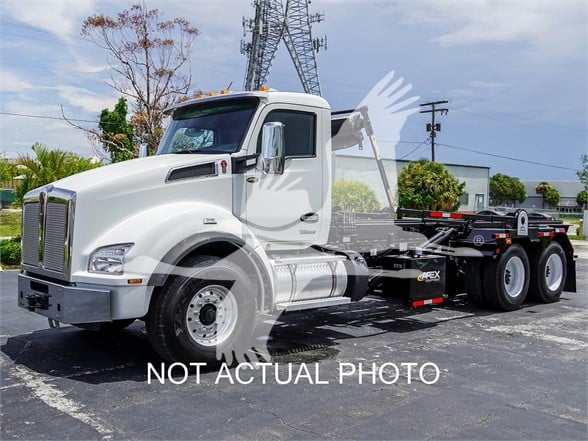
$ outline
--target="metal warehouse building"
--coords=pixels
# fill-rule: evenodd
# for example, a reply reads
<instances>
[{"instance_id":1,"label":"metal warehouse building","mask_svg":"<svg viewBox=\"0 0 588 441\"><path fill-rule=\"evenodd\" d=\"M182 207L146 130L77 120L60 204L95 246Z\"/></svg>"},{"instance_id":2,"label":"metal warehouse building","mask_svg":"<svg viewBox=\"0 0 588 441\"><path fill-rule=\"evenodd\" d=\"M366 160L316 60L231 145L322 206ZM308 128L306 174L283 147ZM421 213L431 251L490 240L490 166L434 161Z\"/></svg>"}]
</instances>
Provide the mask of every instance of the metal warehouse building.
<instances>
[{"instance_id":1,"label":"metal warehouse building","mask_svg":"<svg viewBox=\"0 0 588 441\"><path fill-rule=\"evenodd\" d=\"M578 204L576 200L577 194L584 189L584 185L579 181L548 181L560 194L560 201L556 207L551 206L543 200L543 196L537 193L535 188L541 181L521 181L524 185L528 196L525 201L517 205L517 207L532 209L553 209L563 213L581 212L583 207Z\"/></svg>"},{"instance_id":2,"label":"metal warehouse building","mask_svg":"<svg viewBox=\"0 0 588 441\"><path fill-rule=\"evenodd\" d=\"M365 183L375 192L378 199L383 207L388 206L387 201L375 159L367 156L349 155L333 155L333 179L359 180ZM443 164L460 182L466 182L465 193L462 197L460 211L475 211L483 209L488 205L489 179L490 167L454 164ZM394 193L396 189L397 175L410 161L390 159L383 159L384 166Z\"/></svg>"}]
</instances>

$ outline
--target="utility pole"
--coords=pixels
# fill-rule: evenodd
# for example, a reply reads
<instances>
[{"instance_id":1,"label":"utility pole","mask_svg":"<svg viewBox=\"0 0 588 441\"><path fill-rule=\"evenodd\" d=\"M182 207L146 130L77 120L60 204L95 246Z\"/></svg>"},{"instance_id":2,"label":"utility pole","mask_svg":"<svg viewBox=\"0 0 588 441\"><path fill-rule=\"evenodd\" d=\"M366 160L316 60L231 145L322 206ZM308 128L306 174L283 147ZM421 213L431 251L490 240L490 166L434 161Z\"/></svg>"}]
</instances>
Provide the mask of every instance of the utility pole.
<instances>
[{"instance_id":1,"label":"utility pole","mask_svg":"<svg viewBox=\"0 0 588 441\"><path fill-rule=\"evenodd\" d=\"M430 106L431 108L426 110L422 110L418 113L431 113L431 123L426 123L426 130L432 134L430 135L431 141L431 154L432 162L435 162L435 142L436 132L441 131L441 124L435 122L435 116L436 112L440 112L442 116L448 113L448 108L438 108L435 106L442 104L446 104L449 102L446 100L443 101L439 101L424 103L420 104L421 107L426 106Z\"/></svg>"}]
</instances>

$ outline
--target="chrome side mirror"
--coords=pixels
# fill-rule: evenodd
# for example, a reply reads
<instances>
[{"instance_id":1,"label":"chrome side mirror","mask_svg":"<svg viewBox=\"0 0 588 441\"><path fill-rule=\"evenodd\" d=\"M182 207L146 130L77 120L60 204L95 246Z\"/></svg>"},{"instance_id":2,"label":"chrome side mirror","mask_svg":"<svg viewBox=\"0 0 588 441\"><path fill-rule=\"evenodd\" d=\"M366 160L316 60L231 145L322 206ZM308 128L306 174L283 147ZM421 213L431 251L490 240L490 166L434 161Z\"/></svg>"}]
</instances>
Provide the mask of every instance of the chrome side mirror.
<instances>
[{"instance_id":1,"label":"chrome side mirror","mask_svg":"<svg viewBox=\"0 0 588 441\"><path fill-rule=\"evenodd\" d=\"M139 146L139 150L138 157L141 158L149 156L148 145L147 143L141 143Z\"/></svg>"},{"instance_id":2,"label":"chrome side mirror","mask_svg":"<svg viewBox=\"0 0 588 441\"><path fill-rule=\"evenodd\" d=\"M279 122L268 122L263 125L262 132L262 153L262 169L265 174L282 174L284 170L285 154L284 129L284 124Z\"/></svg>"}]
</instances>

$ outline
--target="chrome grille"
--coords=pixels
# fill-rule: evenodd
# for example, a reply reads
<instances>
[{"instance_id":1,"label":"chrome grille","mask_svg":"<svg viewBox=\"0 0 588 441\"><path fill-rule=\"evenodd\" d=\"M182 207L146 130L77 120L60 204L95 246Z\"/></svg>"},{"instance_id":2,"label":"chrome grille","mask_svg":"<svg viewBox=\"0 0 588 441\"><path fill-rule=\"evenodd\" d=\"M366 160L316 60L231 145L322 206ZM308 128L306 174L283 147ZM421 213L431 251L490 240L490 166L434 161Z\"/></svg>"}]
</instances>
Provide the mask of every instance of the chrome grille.
<instances>
[{"instance_id":1,"label":"chrome grille","mask_svg":"<svg viewBox=\"0 0 588 441\"><path fill-rule=\"evenodd\" d=\"M65 203L48 202L46 207L45 218L44 243L43 250L43 258L44 268L52 271L63 272L64 268L65 245L67 222L67 207Z\"/></svg>"},{"instance_id":2,"label":"chrome grille","mask_svg":"<svg viewBox=\"0 0 588 441\"><path fill-rule=\"evenodd\" d=\"M22 257L23 263L35 266L38 266L40 262L39 247L39 220L40 218L39 203L37 202L24 204L23 211L23 222L22 245Z\"/></svg>"},{"instance_id":3,"label":"chrome grille","mask_svg":"<svg viewBox=\"0 0 588 441\"><path fill-rule=\"evenodd\" d=\"M69 278L75 199L75 193L70 191L54 187L50 185L32 191L25 195L23 207L23 236L22 266L24 270L51 277L65 280Z\"/></svg>"}]
</instances>

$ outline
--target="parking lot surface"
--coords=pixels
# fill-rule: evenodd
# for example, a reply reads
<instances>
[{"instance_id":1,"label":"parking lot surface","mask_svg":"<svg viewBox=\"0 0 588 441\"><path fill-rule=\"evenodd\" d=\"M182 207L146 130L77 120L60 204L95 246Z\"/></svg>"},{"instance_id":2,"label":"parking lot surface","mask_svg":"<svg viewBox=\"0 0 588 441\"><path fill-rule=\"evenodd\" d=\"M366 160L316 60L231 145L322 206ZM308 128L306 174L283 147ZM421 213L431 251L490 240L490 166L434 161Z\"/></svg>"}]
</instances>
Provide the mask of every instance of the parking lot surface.
<instances>
[{"instance_id":1,"label":"parking lot surface","mask_svg":"<svg viewBox=\"0 0 588 441\"><path fill-rule=\"evenodd\" d=\"M269 347L273 357L262 378L262 370L230 369L222 376L214 369L185 377L181 368L172 369L173 379L164 378L164 384L148 374L149 362L158 370L161 362L149 347L143 323L137 322L117 336L102 336L72 327L48 329L46 319L16 307L16 271L0 272L1 343L1 439L588 439L588 350L588 256L584 255L577 261L578 293L564 293L559 304L525 304L521 310L508 313L489 312L472 306L466 299L422 311L395 308L382 299L370 298L355 304L282 316L272 329ZM436 380L433 365L438 367L440 377ZM421 377L418 370L428 363Z\"/></svg>"}]
</instances>

